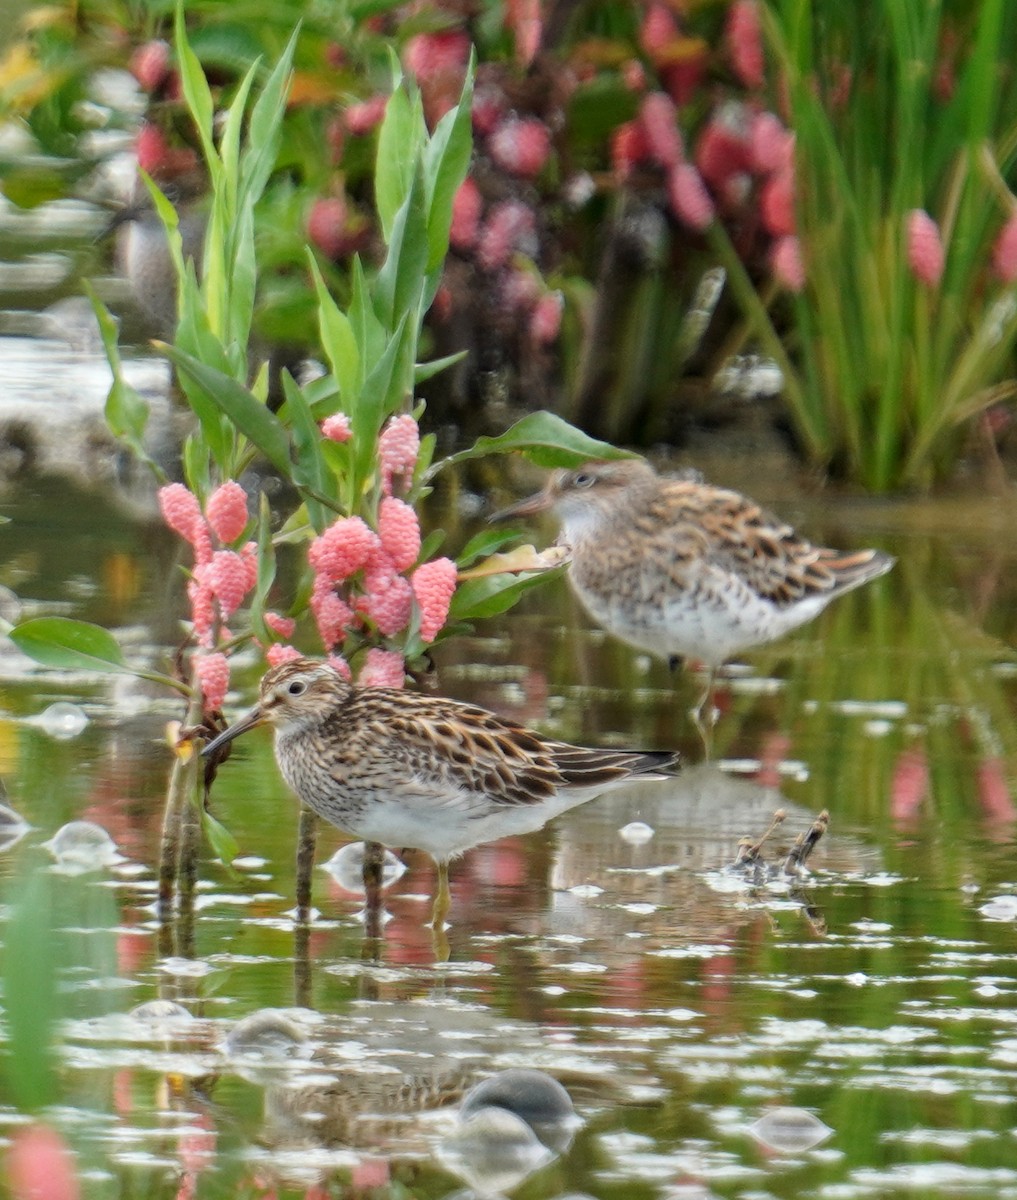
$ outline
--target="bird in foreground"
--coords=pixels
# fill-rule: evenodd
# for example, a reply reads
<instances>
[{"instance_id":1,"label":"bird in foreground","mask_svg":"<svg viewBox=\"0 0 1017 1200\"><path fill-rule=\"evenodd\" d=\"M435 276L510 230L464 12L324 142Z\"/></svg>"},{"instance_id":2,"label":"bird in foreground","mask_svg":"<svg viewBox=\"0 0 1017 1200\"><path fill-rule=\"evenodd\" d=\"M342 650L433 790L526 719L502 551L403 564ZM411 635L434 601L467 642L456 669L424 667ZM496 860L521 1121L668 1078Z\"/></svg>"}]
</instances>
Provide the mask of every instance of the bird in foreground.
<instances>
[{"instance_id":1,"label":"bird in foreground","mask_svg":"<svg viewBox=\"0 0 1017 1200\"><path fill-rule=\"evenodd\" d=\"M561 539L571 551L568 575L573 590L592 618L617 638L677 665L684 657L698 660L708 668L708 687L693 714L709 749L714 675L721 664L737 653L773 641L815 617L831 600L889 571L896 559L874 548L845 552L810 544L785 523L742 494L693 479L660 477L644 459L587 462L576 469L554 471L543 490L495 514L492 520L553 510L561 522Z\"/></svg>"},{"instance_id":2,"label":"bird in foreground","mask_svg":"<svg viewBox=\"0 0 1017 1200\"><path fill-rule=\"evenodd\" d=\"M659 779L677 761L674 753L587 749L550 739L474 705L402 690L351 685L326 663L302 658L280 664L264 674L256 706L202 749L207 757L241 734L265 722L275 729L275 754L282 776L303 803L328 821L356 837L390 847L422 849L437 861L439 876L433 923L439 929L449 908L447 862L477 844L541 828L552 817L636 778Z\"/></svg>"}]
</instances>

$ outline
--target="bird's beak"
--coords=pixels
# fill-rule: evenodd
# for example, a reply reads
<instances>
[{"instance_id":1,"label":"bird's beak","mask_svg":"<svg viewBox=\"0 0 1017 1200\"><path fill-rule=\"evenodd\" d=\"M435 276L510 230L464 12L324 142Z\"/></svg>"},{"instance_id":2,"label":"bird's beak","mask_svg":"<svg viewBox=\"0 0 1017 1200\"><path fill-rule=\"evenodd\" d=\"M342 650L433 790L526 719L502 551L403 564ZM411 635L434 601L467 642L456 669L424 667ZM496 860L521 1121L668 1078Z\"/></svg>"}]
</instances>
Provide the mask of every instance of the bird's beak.
<instances>
[{"instance_id":1,"label":"bird's beak","mask_svg":"<svg viewBox=\"0 0 1017 1200\"><path fill-rule=\"evenodd\" d=\"M543 490L506 507L489 516L488 521L492 523L516 517L530 516L546 510L552 506L554 499L548 488Z\"/></svg>"},{"instance_id":2,"label":"bird's beak","mask_svg":"<svg viewBox=\"0 0 1017 1200\"><path fill-rule=\"evenodd\" d=\"M264 718L259 705L255 706L252 710L226 729L210 742L204 746L201 752L201 757L209 757L222 747L249 730L264 722Z\"/></svg>"}]
</instances>

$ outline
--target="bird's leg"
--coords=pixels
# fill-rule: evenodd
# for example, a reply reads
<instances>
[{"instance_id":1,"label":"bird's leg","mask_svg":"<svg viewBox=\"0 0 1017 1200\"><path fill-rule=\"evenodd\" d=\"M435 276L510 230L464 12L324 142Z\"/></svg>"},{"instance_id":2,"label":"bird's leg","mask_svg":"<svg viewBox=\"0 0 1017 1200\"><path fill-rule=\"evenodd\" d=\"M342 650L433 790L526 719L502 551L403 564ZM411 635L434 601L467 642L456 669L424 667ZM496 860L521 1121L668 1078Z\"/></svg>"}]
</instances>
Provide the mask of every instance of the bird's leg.
<instances>
[{"instance_id":1,"label":"bird's leg","mask_svg":"<svg viewBox=\"0 0 1017 1200\"><path fill-rule=\"evenodd\" d=\"M691 711L693 721L701 737L704 747L706 762L712 758L712 744L713 732L718 714L713 702L713 698L716 670L716 665L710 664L707 668L707 680L705 689L696 705Z\"/></svg>"},{"instance_id":2,"label":"bird's leg","mask_svg":"<svg viewBox=\"0 0 1017 1200\"><path fill-rule=\"evenodd\" d=\"M376 842L365 842L362 875L365 892L365 936L370 939L377 939L381 937L383 909L382 898L383 890L382 886L385 848Z\"/></svg>"},{"instance_id":3,"label":"bird's leg","mask_svg":"<svg viewBox=\"0 0 1017 1200\"><path fill-rule=\"evenodd\" d=\"M450 947L446 929L446 918L450 910L451 900L448 878L448 864L446 860L437 861L438 884L433 903L431 926L435 959L439 962L448 962L450 955Z\"/></svg>"},{"instance_id":4,"label":"bird's leg","mask_svg":"<svg viewBox=\"0 0 1017 1200\"><path fill-rule=\"evenodd\" d=\"M312 876L316 847L317 815L311 808L301 805L298 830L296 865L296 900L297 920L302 923L310 920L312 892Z\"/></svg>"}]
</instances>

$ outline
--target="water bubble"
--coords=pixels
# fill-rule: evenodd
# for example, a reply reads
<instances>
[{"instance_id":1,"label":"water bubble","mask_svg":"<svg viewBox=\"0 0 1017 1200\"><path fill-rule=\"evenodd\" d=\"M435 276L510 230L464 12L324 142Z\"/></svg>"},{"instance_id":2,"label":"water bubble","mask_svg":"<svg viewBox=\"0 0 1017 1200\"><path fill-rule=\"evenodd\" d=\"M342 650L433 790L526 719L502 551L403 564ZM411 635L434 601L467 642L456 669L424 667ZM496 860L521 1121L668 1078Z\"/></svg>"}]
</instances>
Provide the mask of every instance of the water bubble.
<instances>
[{"instance_id":1,"label":"water bubble","mask_svg":"<svg viewBox=\"0 0 1017 1200\"><path fill-rule=\"evenodd\" d=\"M129 1016L138 1021L155 1024L180 1022L187 1023L194 1021L193 1013L184 1006L174 1001L163 999L155 999L139 1004L129 1011Z\"/></svg>"},{"instance_id":2,"label":"water bubble","mask_svg":"<svg viewBox=\"0 0 1017 1200\"><path fill-rule=\"evenodd\" d=\"M284 1011L271 1008L265 1008L250 1014L236 1023L224 1039L223 1049L232 1058L250 1057L263 1061L278 1061L307 1057L310 1049L304 1029Z\"/></svg>"},{"instance_id":3,"label":"water bubble","mask_svg":"<svg viewBox=\"0 0 1017 1200\"><path fill-rule=\"evenodd\" d=\"M343 890L358 895L364 895L363 870L365 850L365 842L356 842L341 847L326 863L322 864L322 869L328 872ZM381 885L383 889L391 886L407 871L406 865L393 853L386 848L382 864Z\"/></svg>"},{"instance_id":4,"label":"water bubble","mask_svg":"<svg viewBox=\"0 0 1017 1200\"><path fill-rule=\"evenodd\" d=\"M70 821L59 829L53 838L42 844L55 858L55 868L66 874L80 874L101 869L107 866L124 861L109 833L100 826L91 821Z\"/></svg>"},{"instance_id":5,"label":"water bubble","mask_svg":"<svg viewBox=\"0 0 1017 1200\"><path fill-rule=\"evenodd\" d=\"M437 1155L441 1164L481 1195L500 1195L513 1190L534 1172L554 1159L555 1154L539 1140L532 1129L523 1119L507 1109L496 1107L482 1107L467 1118L438 1146Z\"/></svg>"},{"instance_id":6,"label":"water bubble","mask_svg":"<svg viewBox=\"0 0 1017 1200\"><path fill-rule=\"evenodd\" d=\"M1003 895L992 899L979 907L978 912L988 919L998 921L1012 921L1017 919L1017 896Z\"/></svg>"},{"instance_id":7,"label":"water bubble","mask_svg":"<svg viewBox=\"0 0 1017 1200\"><path fill-rule=\"evenodd\" d=\"M768 1112L749 1127L749 1132L753 1138L770 1149L784 1153L800 1153L820 1144L832 1134L833 1130L813 1114L803 1108L781 1107Z\"/></svg>"},{"instance_id":8,"label":"water bubble","mask_svg":"<svg viewBox=\"0 0 1017 1200\"><path fill-rule=\"evenodd\" d=\"M641 821L634 821L627 824L618 830L619 837L630 844L635 845L645 844L654 837L655 831L651 826Z\"/></svg>"},{"instance_id":9,"label":"water bubble","mask_svg":"<svg viewBox=\"0 0 1017 1200\"><path fill-rule=\"evenodd\" d=\"M460 1122L467 1122L478 1112L492 1107L506 1110L525 1121L543 1143L558 1154L563 1154L570 1144L579 1123L570 1095L563 1085L543 1071L532 1069L509 1069L497 1073L474 1086L464 1098L459 1113Z\"/></svg>"},{"instance_id":10,"label":"water bubble","mask_svg":"<svg viewBox=\"0 0 1017 1200\"><path fill-rule=\"evenodd\" d=\"M79 706L69 702L59 701L48 706L37 718L39 726L51 737L58 740L70 740L80 735L88 724L89 718Z\"/></svg>"}]
</instances>

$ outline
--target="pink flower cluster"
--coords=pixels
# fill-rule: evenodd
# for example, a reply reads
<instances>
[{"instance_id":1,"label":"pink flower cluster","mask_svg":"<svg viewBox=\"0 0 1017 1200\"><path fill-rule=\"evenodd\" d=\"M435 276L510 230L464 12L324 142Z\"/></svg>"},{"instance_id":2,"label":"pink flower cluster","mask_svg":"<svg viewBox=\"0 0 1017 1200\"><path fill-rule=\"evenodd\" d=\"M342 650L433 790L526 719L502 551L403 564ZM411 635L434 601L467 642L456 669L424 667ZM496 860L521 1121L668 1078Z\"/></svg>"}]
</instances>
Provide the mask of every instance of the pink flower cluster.
<instances>
[{"instance_id":1,"label":"pink flower cluster","mask_svg":"<svg viewBox=\"0 0 1017 1200\"><path fill-rule=\"evenodd\" d=\"M257 581L257 545L250 541L236 549L232 547L242 538L249 521L246 492L237 482L227 481L211 492L203 512L198 498L182 483L169 484L159 490L158 501L166 524L193 547L194 565L187 589L191 610L193 634L200 650L195 662L195 672L203 694L205 710L211 712L222 707L229 684L229 663L217 645L231 637L227 624Z\"/></svg>"},{"instance_id":2,"label":"pink flower cluster","mask_svg":"<svg viewBox=\"0 0 1017 1200\"><path fill-rule=\"evenodd\" d=\"M421 550L421 533L415 509L396 493L408 490L420 451L419 428L412 416L405 414L391 418L379 436L378 451L381 496L374 529L358 516L340 517L310 543L307 559L315 575L309 605L321 639L334 667L347 677L351 672L341 652L350 634L394 638L408 629L417 613L420 636L426 643L434 639L446 622L457 576L456 564L445 557L416 566ZM375 647L367 652L358 683L401 687L405 672L404 657L398 650ZM284 642L293 635L293 622L269 613L265 624L284 641L272 644L265 654L273 665L297 655L297 651ZM346 432L341 423L335 429Z\"/></svg>"}]
</instances>

